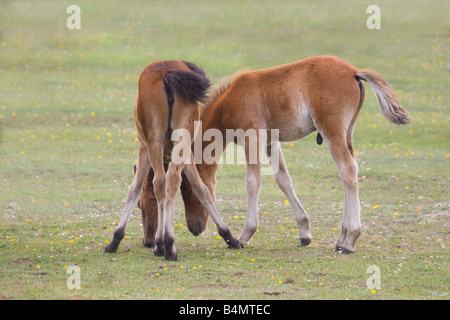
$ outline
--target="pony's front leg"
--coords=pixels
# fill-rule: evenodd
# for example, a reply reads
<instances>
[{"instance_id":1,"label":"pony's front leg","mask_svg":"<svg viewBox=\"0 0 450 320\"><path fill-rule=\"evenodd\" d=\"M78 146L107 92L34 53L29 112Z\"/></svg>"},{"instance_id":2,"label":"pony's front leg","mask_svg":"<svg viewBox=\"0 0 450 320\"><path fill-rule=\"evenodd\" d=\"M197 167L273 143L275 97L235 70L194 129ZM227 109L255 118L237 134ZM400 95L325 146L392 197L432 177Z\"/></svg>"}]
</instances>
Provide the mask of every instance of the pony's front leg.
<instances>
[{"instance_id":1,"label":"pony's front leg","mask_svg":"<svg viewBox=\"0 0 450 320\"><path fill-rule=\"evenodd\" d=\"M108 246L105 247L104 252L111 253L116 253L119 245L125 234L126 227L131 216L132 212L139 200L143 192L142 187L150 169L150 165L147 154L147 149L145 145L141 143L139 151L139 155L137 171L134 177L132 184L129 189L127 194L127 198L125 208L119 224L115 230L111 241Z\"/></svg>"},{"instance_id":2,"label":"pony's front leg","mask_svg":"<svg viewBox=\"0 0 450 320\"><path fill-rule=\"evenodd\" d=\"M239 241L233 237L227 225L224 223L216 209L213 202L213 199L207 186L205 185L200 177L196 167L194 163L194 159L192 155L191 159L192 159L191 163L187 164L184 169L184 172L188 180L192 186L195 193L199 201L206 209L211 216L218 229L219 235L224 239L226 243L229 248L241 248Z\"/></svg>"},{"instance_id":3,"label":"pony's front leg","mask_svg":"<svg viewBox=\"0 0 450 320\"><path fill-rule=\"evenodd\" d=\"M267 148L267 153L274 175L275 180L280 189L283 191L292 207L294 215L298 225L299 231L300 246L307 246L311 241L312 237L310 233L310 228L309 217L296 195L293 186L292 179L288 171L284 158L281 147L278 141Z\"/></svg>"},{"instance_id":4,"label":"pony's front leg","mask_svg":"<svg viewBox=\"0 0 450 320\"><path fill-rule=\"evenodd\" d=\"M238 240L242 246L248 246L250 240L256 231L258 226L258 199L261 182L261 163L253 164L249 164L247 161L246 187L247 189L247 211L246 218L243 231L241 233Z\"/></svg>"}]
</instances>

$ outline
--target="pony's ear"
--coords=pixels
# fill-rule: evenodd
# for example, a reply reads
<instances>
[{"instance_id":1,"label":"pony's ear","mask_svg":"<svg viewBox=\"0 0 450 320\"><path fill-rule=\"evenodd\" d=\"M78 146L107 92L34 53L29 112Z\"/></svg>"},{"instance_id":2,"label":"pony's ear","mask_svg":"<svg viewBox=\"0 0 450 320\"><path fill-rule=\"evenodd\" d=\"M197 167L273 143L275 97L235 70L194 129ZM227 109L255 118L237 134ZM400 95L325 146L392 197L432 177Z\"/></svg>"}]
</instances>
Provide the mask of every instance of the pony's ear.
<instances>
[{"instance_id":1,"label":"pony's ear","mask_svg":"<svg viewBox=\"0 0 450 320\"><path fill-rule=\"evenodd\" d=\"M133 176L137 175L136 174L137 169L136 165L134 165L133 170Z\"/></svg>"}]
</instances>

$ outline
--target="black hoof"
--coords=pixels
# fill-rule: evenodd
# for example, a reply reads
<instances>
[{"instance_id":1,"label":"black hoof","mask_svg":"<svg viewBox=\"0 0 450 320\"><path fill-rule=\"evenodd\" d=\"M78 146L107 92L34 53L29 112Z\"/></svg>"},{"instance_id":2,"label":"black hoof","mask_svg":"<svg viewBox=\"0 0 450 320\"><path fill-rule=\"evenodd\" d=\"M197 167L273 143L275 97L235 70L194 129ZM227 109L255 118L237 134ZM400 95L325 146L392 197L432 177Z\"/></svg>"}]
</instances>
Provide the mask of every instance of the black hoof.
<instances>
[{"instance_id":1,"label":"black hoof","mask_svg":"<svg viewBox=\"0 0 450 320\"><path fill-rule=\"evenodd\" d=\"M143 239L142 242L143 246L147 248L154 248L155 244L154 241L145 241L145 239Z\"/></svg>"},{"instance_id":2,"label":"black hoof","mask_svg":"<svg viewBox=\"0 0 450 320\"><path fill-rule=\"evenodd\" d=\"M219 230L219 234L225 241L228 248L233 249L237 249L242 248L242 246L238 240L232 236L229 230Z\"/></svg>"},{"instance_id":3,"label":"black hoof","mask_svg":"<svg viewBox=\"0 0 450 320\"><path fill-rule=\"evenodd\" d=\"M226 240L227 247L230 249L238 249L243 248L243 247L240 242L236 239L233 238L229 240Z\"/></svg>"},{"instance_id":4,"label":"black hoof","mask_svg":"<svg viewBox=\"0 0 450 320\"><path fill-rule=\"evenodd\" d=\"M177 253L174 254L166 255L165 254L165 259L169 261L177 261L178 259Z\"/></svg>"},{"instance_id":5,"label":"black hoof","mask_svg":"<svg viewBox=\"0 0 450 320\"><path fill-rule=\"evenodd\" d=\"M109 245L105 247L103 253L116 253L118 248L119 247L115 246L111 243Z\"/></svg>"},{"instance_id":6,"label":"black hoof","mask_svg":"<svg viewBox=\"0 0 450 320\"><path fill-rule=\"evenodd\" d=\"M158 257L165 256L165 252L164 247L156 245L155 249L154 250L154 255Z\"/></svg>"},{"instance_id":7,"label":"black hoof","mask_svg":"<svg viewBox=\"0 0 450 320\"><path fill-rule=\"evenodd\" d=\"M302 246L307 246L311 243L311 239L300 239L299 245Z\"/></svg>"},{"instance_id":8,"label":"black hoof","mask_svg":"<svg viewBox=\"0 0 450 320\"><path fill-rule=\"evenodd\" d=\"M177 253L177 251L174 245L174 239L167 236L164 242L165 246L165 259L170 261L174 261L178 260Z\"/></svg>"},{"instance_id":9,"label":"black hoof","mask_svg":"<svg viewBox=\"0 0 450 320\"><path fill-rule=\"evenodd\" d=\"M113 238L109 244L109 245L106 246L104 250L104 253L116 253L119 245L122 239L124 238L125 234L125 230L123 229L117 229L114 231Z\"/></svg>"},{"instance_id":10,"label":"black hoof","mask_svg":"<svg viewBox=\"0 0 450 320\"><path fill-rule=\"evenodd\" d=\"M343 248L340 249L342 250L338 251L342 254L350 254L354 252L347 249Z\"/></svg>"}]
</instances>

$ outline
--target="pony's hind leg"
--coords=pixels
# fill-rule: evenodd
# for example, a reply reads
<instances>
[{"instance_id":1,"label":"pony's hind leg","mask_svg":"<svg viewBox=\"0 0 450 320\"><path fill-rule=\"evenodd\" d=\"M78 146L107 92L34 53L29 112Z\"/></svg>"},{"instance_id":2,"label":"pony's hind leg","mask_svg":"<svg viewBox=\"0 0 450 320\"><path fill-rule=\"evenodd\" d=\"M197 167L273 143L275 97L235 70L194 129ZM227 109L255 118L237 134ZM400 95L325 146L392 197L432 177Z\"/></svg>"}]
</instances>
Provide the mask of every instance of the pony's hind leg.
<instances>
[{"instance_id":1,"label":"pony's hind leg","mask_svg":"<svg viewBox=\"0 0 450 320\"><path fill-rule=\"evenodd\" d=\"M309 218L307 214L296 195L293 186L292 180L287 168L279 142L277 142L267 148L267 153L274 175L277 184L282 191L283 191L292 207L294 215L298 225L299 231L300 246L307 246L311 241L312 237L310 233L310 225Z\"/></svg>"},{"instance_id":2,"label":"pony's hind leg","mask_svg":"<svg viewBox=\"0 0 450 320\"><path fill-rule=\"evenodd\" d=\"M164 240L164 229L165 220L164 211L165 195L166 175L163 160L164 145L156 142L148 147L148 156L152 167L154 171L154 176L152 181L155 195L157 202L158 208L157 231L156 229L154 254L157 256L161 256L165 255Z\"/></svg>"},{"instance_id":3,"label":"pony's hind leg","mask_svg":"<svg viewBox=\"0 0 450 320\"><path fill-rule=\"evenodd\" d=\"M182 179L181 173L185 164L176 164L172 162L169 166L168 170L166 174L166 184L165 189L166 195L164 209L164 214L165 218L164 225L164 240L165 256L166 260L170 260L174 261L177 260L177 253L176 249L174 245L175 238L174 229L174 213L175 197L177 192L180 187Z\"/></svg>"},{"instance_id":4,"label":"pony's hind leg","mask_svg":"<svg viewBox=\"0 0 450 320\"><path fill-rule=\"evenodd\" d=\"M344 188L345 195L344 200L344 212L341 233L336 244L336 251L340 251L342 253L351 253L355 252L355 243L361 233L360 208L360 204L358 190L358 179L357 181L358 167L355 158L351 153L344 136L334 136L330 139L326 139L329 147L330 152L338 167L340 175Z\"/></svg>"},{"instance_id":5,"label":"pony's hind leg","mask_svg":"<svg viewBox=\"0 0 450 320\"><path fill-rule=\"evenodd\" d=\"M150 169L150 165L147 154L147 149L145 145L141 143L139 150L138 167L131 186L130 187L127 194L127 198L125 207L124 212L117 227L114 232L113 238L109 245L105 247L104 252L112 253L116 252L121 241L124 237L127 224L129 220L133 210L136 206L143 192L142 188L143 184L147 177L148 173Z\"/></svg>"}]
</instances>

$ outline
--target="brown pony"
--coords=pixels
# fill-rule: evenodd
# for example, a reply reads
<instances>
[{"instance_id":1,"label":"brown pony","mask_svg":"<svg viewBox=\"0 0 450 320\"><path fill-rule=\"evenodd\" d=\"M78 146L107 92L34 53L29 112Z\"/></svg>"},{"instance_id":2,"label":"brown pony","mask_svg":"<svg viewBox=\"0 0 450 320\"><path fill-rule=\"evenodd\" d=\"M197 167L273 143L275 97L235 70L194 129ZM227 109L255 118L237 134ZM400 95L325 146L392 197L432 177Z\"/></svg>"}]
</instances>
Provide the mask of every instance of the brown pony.
<instances>
[{"instance_id":1,"label":"brown pony","mask_svg":"<svg viewBox=\"0 0 450 320\"><path fill-rule=\"evenodd\" d=\"M331 154L337 165L344 188L344 213L341 232L334 249L342 253L351 253L355 251L355 243L361 233L360 210L357 175L358 169L353 151L352 138L354 126L364 101L365 89L361 80L367 81L372 87L383 115L391 122L397 124L407 124L410 120L408 113L400 104L388 83L377 72L366 69L358 69L340 58L329 56L317 56L277 67L256 71L236 74L214 88L207 99L202 116L202 136L210 129L216 129L223 133L223 150L230 140L226 138L226 130L241 130L245 131L253 129L278 130L278 141L266 136L257 140L258 146L262 143L267 145L266 152L271 164L277 184L286 195L292 207L298 225L300 245L308 245L311 240L309 217L296 196L280 146L280 141L291 141L300 139L318 130L317 143L321 144L325 140ZM261 159L258 154L257 161L249 161L251 144L235 138L235 142L243 144L247 160L246 184L248 199L248 206L244 228L238 240L242 245L246 245L257 229L258 221L258 200L261 177ZM192 187L183 176L181 190L185 206L188 227L194 235L201 233L205 228L208 215L199 200L192 196ZM150 244L152 231L155 227L154 216L155 200L151 197L154 191L149 180L146 189L141 199L141 205L144 222L144 241ZM199 174L214 198L217 163L209 164L204 161L196 165ZM203 152L212 142L202 138Z\"/></svg>"},{"instance_id":2,"label":"brown pony","mask_svg":"<svg viewBox=\"0 0 450 320\"><path fill-rule=\"evenodd\" d=\"M192 63L181 61L164 61L150 64L144 69L140 76L137 95L134 106L134 118L140 143L138 165L133 181L128 192L124 212L119 224L115 230L113 238L109 245L105 247L105 252L115 253L125 234L125 230L131 214L142 195L144 183L148 177L151 169L153 191L157 205L157 223L155 255L160 256L164 255L167 260L177 260L177 252L174 245L174 226L173 219L175 195L182 181L181 175L182 171L195 192L196 198L211 215L219 230L219 234L223 236L229 247L240 247L239 243L230 233L229 229L223 222L215 209L211 195L208 189L201 180L194 163L192 153L183 154L183 161L171 161L174 155L172 151L180 144L187 144L190 152L191 139L195 134L194 121L200 118L199 102L204 101L209 85L209 80L202 69ZM190 134L188 141L177 133L184 131ZM168 166L163 165L171 162Z\"/></svg>"}]
</instances>

